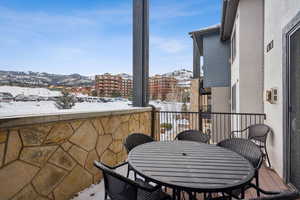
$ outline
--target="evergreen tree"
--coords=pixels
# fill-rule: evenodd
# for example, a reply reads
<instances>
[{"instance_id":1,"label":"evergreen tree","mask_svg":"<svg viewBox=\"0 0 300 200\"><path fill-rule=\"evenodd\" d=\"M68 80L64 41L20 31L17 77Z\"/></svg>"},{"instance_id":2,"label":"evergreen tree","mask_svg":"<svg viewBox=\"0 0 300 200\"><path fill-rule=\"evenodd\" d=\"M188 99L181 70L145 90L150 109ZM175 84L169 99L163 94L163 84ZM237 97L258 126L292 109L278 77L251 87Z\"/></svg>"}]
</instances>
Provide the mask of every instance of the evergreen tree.
<instances>
[{"instance_id":1,"label":"evergreen tree","mask_svg":"<svg viewBox=\"0 0 300 200\"><path fill-rule=\"evenodd\" d=\"M129 101L133 101L133 94L132 89L129 93L128 98Z\"/></svg>"},{"instance_id":2,"label":"evergreen tree","mask_svg":"<svg viewBox=\"0 0 300 200\"><path fill-rule=\"evenodd\" d=\"M97 91L96 90L92 90L91 95L95 97L98 96Z\"/></svg>"},{"instance_id":3,"label":"evergreen tree","mask_svg":"<svg viewBox=\"0 0 300 200\"><path fill-rule=\"evenodd\" d=\"M71 109L74 105L75 107L76 100L74 96L68 92L67 91L63 91L61 96L56 100L55 105L58 109Z\"/></svg>"},{"instance_id":4,"label":"evergreen tree","mask_svg":"<svg viewBox=\"0 0 300 200\"><path fill-rule=\"evenodd\" d=\"M113 91L112 96L112 97L116 98L117 97L121 97L121 93L118 91Z\"/></svg>"},{"instance_id":5,"label":"evergreen tree","mask_svg":"<svg viewBox=\"0 0 300 200\"><path fill-rule=\"evenodd\" d=\"M186 103L184 103L181 108L181 111L184 112L188 112L188 107Z\"/></svg>"}]
</instances>

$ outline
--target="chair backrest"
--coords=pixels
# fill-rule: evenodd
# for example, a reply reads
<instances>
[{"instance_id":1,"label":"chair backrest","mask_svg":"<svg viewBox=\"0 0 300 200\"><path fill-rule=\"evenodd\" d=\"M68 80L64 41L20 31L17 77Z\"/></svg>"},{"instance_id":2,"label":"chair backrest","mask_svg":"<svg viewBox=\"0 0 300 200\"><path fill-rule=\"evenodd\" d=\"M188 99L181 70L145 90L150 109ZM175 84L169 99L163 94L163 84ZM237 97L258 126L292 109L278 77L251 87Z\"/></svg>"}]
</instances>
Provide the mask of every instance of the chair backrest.
<instances>
[{"instance_id":1,"label":"chair backrest","mask_svg":"<svg viewBox=\"0 0 300 200\"><path fill-rule=\"evenodd\" d=\"M268 196L261 197L250 199L251 200L295 200L299 198L299 194L298 192L294 192L287 191L280 193L280 194Z\"/></svg>"},{"instance_id":2,"label":"chair backrest","mask_svg":"<svg viewBox=\"0 0 300 200\"><path fill-rule=\"evenodd\" d=\"M187 131L183 131L178 134L175 139L180 140L192 141L204 143L208 143L209 141L209 136L197 130L185 130Z\"/></svg>"},{"instance_id":3,"label":"chair backrest","mask_svg":"<svg viewBox=\"0 0 300 200\"><path fill-rule=\"evenodd\" d=\"M246 139L237 138L233 138L231 139L227 139L222 141L217 144L219 146L233 151L239 154L245 158L252 164L254 168L259 169L262 163L263 158L263 154L261 150L256 144L251 141Z\"/></svg>"},{"instance_id":4,"label":"chair backrest","mask_svg":"<svg viewBox=\"0 0 300 200\"><path fill-rule=\"evenodd\" d=\"M133 181L119 174L108 168L105 164L96 161L95 160L94 165L103 172L104 183L105 187L105 191L109 196L112 200L137 200L137 194L138 188L137 184Z\"/></svg>"},{"instance_id":5,"label":"chair backrest","mask_svg":"<svg viewBox=\"0 0 300 200\"><path fill-rule=\"evenodd\" d=\"M153 138L147 135L140 133L134 133L130 135L125 139L124 145L128 153L135 147L139 145L151 142L155 141L154 140Z\"/></svg>"},{"instance_id":6,"label":"chair backrest","mask_svg":"<svg viewBox=\"0 0 300 200\"><path fill-rule=\"evenodd\" d=\"M271 128L268 125L264 124L257 124L249 126L248 138L251 139L253 139L261 141L265 141L267 138L268 133L271 132Z\"/></svg>"}]
</instances>

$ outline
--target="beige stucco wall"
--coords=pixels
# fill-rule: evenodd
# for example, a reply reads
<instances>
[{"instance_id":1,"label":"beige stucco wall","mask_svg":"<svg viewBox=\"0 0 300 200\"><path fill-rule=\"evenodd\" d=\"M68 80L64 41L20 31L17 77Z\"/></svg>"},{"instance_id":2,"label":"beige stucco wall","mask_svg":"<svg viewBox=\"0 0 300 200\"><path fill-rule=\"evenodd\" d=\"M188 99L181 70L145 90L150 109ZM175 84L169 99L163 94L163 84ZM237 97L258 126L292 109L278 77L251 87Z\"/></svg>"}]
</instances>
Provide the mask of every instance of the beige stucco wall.
<instances>
[{"instance_id":1,"label":"beige stucco wall","mask_svg":"<svg viewBox=\"0 0 300 200\"><path fill-rule=\"evenodd\" d=\"M139 132L150 135L151 129L151 108L123 111L116 111L103 113L93 114L77 114L70 116L47 116L0 120L0 187L0 199L7 200L69 200L73 195L94 183L97 183L102 178L102 174L93 165L93 160L101 160L110 165L115 165L125 160L127 155L123 145L123 141L130 133ZM52 121L57 118L64 119L71 118L79 118L75 120L62 120Z\"/></svg>"},{"instance_id":2,"label":"beige stucco wall","mask_svg":"<svg viewBox=\"0 0 300 200\"><path fill-rule=\"evenodd\" d=\"M264 86L265 90L269 90L270 88L277 87L279 94L278 104L271 104L265 101L264 104L264 110L267 115L266 123L270 125L273 129L274 133L269 139L268 144L269 152L272 164L275 170L283 177L283 103L282 78L283 48L282 43L282 39L283 29L288 23L300 10L300 0L265 0L265 35L264 46L265 50L264 55L264 67L265 65ZM266 53L266 47L268 43L274 39L274 48L270 52Z\"/></svg>"},{"instance_id":3,"label":"beige stucco wall","mask_svg":"<svg viewBox=\"0 0 300 200\"><path fill-rule=\"evenodd\" d=\"M263 93L263 26L263 0L240 0L237 13L234 30L236 30L237 52L236 59L232 63L232 85L236 83L237 85L237 112L263 113L263 103L262 99Z\"/></svg>"},{"instance_id":4,"label":"beige stucco wall","mask_svg":"<svg viewBox=\"0 0 300 200\"><path fill-rule=\"evenodd\" d=\"M193 112L199 112L199 106L201 105L200 102L200 87L199 89L200 85L200 79L193 79L191 82L191 88L190 105L190 111Z\"/></svg>"},{"instance_id":5,"label":"beige stucco wall","mask_svg":"<svg viewBox=\"0 0 300 200\"><path fill-rule=\"evenodd\" d=\"M230 112L230 96L231 94L230 87L215 87L211 89L212 93L211 91L212 100L211 98L212 108L212 112Z\"/></svg>"},{"instance_id":6,"label":"beige stucco wall","mask_svg":"<svg viewBox=\"0 0 300 200\"><path fill-rule=\"evenodd\" d=\"M231 108L230 105L230 96L231 94L230 87L215 87L211 89L211 94L212 100L211 98L212 106L212 112L216 112L229 113ZM231 129L230 123L230 118L220 117L223 115L211 115L211 132L212 142L216 143L228 137L225 133L230 133ZM221 129L219 128L222 127Z\"/></svg>"}]
</instances>

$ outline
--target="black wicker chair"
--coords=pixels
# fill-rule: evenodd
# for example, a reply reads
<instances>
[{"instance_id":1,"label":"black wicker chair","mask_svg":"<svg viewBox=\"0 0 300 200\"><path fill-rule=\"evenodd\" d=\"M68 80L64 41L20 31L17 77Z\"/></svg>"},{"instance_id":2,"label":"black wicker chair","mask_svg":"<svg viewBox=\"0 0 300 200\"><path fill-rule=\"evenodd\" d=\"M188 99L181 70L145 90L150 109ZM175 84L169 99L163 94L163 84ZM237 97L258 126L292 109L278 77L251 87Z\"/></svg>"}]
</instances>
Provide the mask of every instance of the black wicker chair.
<instances>
[{"instance_id":1,"label":"black wicker chair","mask_svg":"<svg viewBox=\"0 0 300 200\"><path fill-rule=\"evenodd\" d=\"M153 142L154 140L153 138L147 135L140 133L134 133L130 135L125 139L124 145L127 152L128 153L135 147L146 143ZM129 177L130 171L133 171L129 164L128 167L127 177ZM136 173L134 173L135 179L136 177Z\"/></svg>"},{"instance_id":2,"label":"black wicker chair","mask_svg":"<svg viewBox=\"0 0 300 200\"><path fill-rule=\"evenodd\" d=\"M269 166L270 168L271 166L270 160L269 158L267 149L266 145L268 134L272 131L270 127L268 125L262 124L253 124L255 125L251 125L245 129L238 131L232 131L230 136L231 138L235 138L239 137L240 138L247 138L253 141L262 149L264 153L264 158L265 156Z\"/></svg>"},{"instance_id":3,"label":"black wicker chair","mask_svg":"<svg viewBox=\"0 0 300 200\"><path fill-rule=\"evenodd\" d=\"M178 134L175 138L177 140L193 141L203 143L209 143L210 137L210 135L209 134L205 134L199 131L195 130L185 130L187 131L183 131Z\"/></svg>"},{"instance_id":4,"label":"black wicker chair","mask_svg":"<svg viewBox=\"0 0 300 200\"><path fill-rule=\"evenodd\" d=\"M260 192L264 194L266 196L254 198L248 199L251 200L297 200L300 196L298 192L292 191L273 192L266 191L260 189ZM232 200L232 198L228 196L224 197L218 197L207 199L210 200Z\"/></svg>"},{"instance_id":5,"label":"black wicker chair","mask_svg":"<svg viewBox=\"0 0 300 200\"><path fill-rule=\"evenodd\" d=\"M235 138L231 138L233 139L227 139L222 141L217 144L219 146L233 151L239 154L248 160L252 164L255 169L255 174L254 179L255 177L256 185L257 195L260 196L259 183L259 170L262 164L263 158L263 154L261 150L256 144L251 141L247 139ZM237 193L239 194L243 191L239 190L241 191L236 190L238 191L233 191L233 193Z\"/></svg>"},{"instance_id":6,"label":"black wicker chair","mask_svg":"<svg viewBox=\"0 0 300 200\"><path fill-rule=\"evenodd\" d=\"M252 200L295 200L299 198L300 197L298 192L286 191L282 191L284 192L274 192L276 193L270 192L274 194L270 194L267 196L255 198L249 199ZM265 191L262 191L261 189L261 193L265 193L266 195Z\"/></svg>"},{"instance_id":7,"label":"black wicker chair","mask_svg":"<svg viewBox=\"0 0 300 200\"><path fill-rule=\"evenodd\" d=\"M110 167L100 162L94 161L94 165L103 172L105 191L105 200L162 200L171 200L171 197L165 193L161 190L160 186L153 186L139 179L134 181L123 176L117 173L113 170L124 165L128 164L127 162L115 167Z\"/></svg>"},{"instance_id":8,"label":"black wicker chair","mask_svg":"<svg viewBox=\"0 0 300 200\"><path fill-rule=\"evenodd\" d=\"M139 145L144 144L149 142L153 142L154 140L153 138L147 135L140 133L134 133L130 135L125 139L124 145L128 153L135 147Z\"/></svg>"}]
</instances>

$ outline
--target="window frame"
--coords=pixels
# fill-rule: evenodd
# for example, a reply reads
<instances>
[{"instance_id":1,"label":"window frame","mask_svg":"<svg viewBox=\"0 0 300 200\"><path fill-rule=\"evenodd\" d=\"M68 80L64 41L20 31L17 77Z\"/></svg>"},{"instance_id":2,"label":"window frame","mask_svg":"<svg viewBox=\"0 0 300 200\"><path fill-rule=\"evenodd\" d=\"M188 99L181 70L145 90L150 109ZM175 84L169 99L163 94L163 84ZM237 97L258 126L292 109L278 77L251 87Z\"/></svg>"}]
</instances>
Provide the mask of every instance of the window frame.
<instances>
[{"instance_id":1,"label":"window frame","mask_svg":"<svg viewBox=\"0 0 300 200\"><path fill-rule=\"evenodd\" d=\"M237 85L235 82L232 86L231 91L231 95L232 93L231 98L231 108L232 112L236 112L237 108Z\"/></svg>"},{"instance_id":2,"label":"window frame","mask_svg":"<svg viewBox=\"0 0 300 200\"><path fill-rule=\"evenodd\" d=\"M233 32L231 40L231 64L235 61L237 52L236 36L236 29L234 29Z\"/></svg>"}]
</instances>

